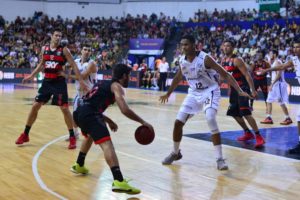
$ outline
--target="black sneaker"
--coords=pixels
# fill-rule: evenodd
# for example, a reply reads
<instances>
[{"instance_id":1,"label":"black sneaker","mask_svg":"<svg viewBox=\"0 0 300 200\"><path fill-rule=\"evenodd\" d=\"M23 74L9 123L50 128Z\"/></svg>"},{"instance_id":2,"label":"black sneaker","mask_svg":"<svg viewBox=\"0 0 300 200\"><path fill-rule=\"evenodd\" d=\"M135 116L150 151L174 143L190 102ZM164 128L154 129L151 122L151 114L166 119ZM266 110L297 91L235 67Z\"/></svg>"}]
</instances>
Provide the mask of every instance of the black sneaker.
<instances>
[{"instance_id":1,"label":"black sneaker","mask_svg":"<svg viewBox=\"0 0 300 200\"><path fill-rule=\"evenodd\" d=\"M300 143L298 143L294 148L288 150L290 151L287 151L291 154L300 154Z\"/></svg>"}]
</instances>

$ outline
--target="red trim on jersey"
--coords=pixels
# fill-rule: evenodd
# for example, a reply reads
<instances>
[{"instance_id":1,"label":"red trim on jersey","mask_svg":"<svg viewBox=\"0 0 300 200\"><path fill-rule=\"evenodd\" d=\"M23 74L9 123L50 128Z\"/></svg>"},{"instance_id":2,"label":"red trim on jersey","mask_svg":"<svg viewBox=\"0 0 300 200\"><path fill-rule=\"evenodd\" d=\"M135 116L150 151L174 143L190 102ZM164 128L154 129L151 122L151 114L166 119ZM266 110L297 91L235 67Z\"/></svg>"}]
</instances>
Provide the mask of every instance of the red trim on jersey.
<instances>
[{"instance_id":1,"label":"red trim on jersey","mask_svg":"<svg viewBox=\"0 0 300 200\"><path fill-rule=\"evenodd\" d=\"M53 61L51 60L60 62L64 62L67 60L62 56L60 56L48 54L44 54L43 56L44 60L49 61Z\"/></svg>"},{"instance_id":2,"label":"red trim on jersey","mask_svg":"<svg viewBox=\"0 0 300 200\"><path fill-rule=\"evenodd\" d=\"M107 137L104 137L94 142L96 144L100 144L106 141L111 140L111 137L109 136L105 136Z\"/></svg>"},{"instance_id":3,"label":"red trim on jersey","mask_svg":"<svg viewBox=\"0 0 300 200\"><path fill-rule=\"evenodd\" d=\"M240 107L240 110L250 110L250 108L248 107Z\"/></svg>"},{"instance_id":4,"label":"red trim on jersey","mask_svg":"<svg viewBox=\"0 0 300 200\"><path fill-rule=\"evenodd\" d=\"M45 73L44 79L45 78L54 79L58 77L58 75L56 74L49 73Z\"/></svg>"}]
</instances>

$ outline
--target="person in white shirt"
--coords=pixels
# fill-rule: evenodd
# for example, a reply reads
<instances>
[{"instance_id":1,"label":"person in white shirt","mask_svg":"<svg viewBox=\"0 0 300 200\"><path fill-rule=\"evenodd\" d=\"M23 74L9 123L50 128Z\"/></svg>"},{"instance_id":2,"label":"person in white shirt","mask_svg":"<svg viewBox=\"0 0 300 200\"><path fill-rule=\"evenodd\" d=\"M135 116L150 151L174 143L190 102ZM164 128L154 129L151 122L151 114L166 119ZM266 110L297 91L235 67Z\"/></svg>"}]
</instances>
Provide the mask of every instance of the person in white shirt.
<instances>
[{"instance_id":1,"label":"person in white shirt","mask_svg":"<svg viewBox=\"0 0 300 200\"><path fill-rule=\"evenodd\" d=\"M292 121L289 115L286 105L288 102L288 97L287 84L284 77L284 72L282 69L281 71L273 72L271 74L271 84L269 88L269 91L268 96L266 101L267 103L267 116L265 120L261 121L262 124L273 124L272 116L272 103L275 102L279 102L282 109L285 115L285 120L279 124L284 125L288 125L292 123ZM283 63L280 61L282 60L278 59L278 51L273 49L270 53L270 60L272 64L271 67L274 67Z\"/></svg>"},{"instance_id":2,"label":"person in white shirt","mask_svg":"<svg viewBox=\"0 0 300 200\"><path fill-rule=\"evenodd\" d=\"M158 83L159 88L161 91L165 91L166 89L166 82L169 69L169 65L167 61L166 63L166 57L162 57L162 60L158 66L159 74L160 72L160 77Z\"/></svg>"},{"instance_id":3,"label":"person in white shirt","mask_svg":"<svg viewBox=\"0 0 300 200\"><path fill-rule=\"evenodd\" d=\"M171 85L166 94L160 97L161 103L165 103L178 85L184 75L189 85L188 94L182 104L175 121L173 131L174 150L161 162L165 165L169 165L173 162L182 158L182 155L179 148L182 137L183 127L189 118L203 110L205 113L206 120L212 135L212 141L215 148L217 163L217 170L227 170L228 167L223 158L222 152L220 132L217 125L216 116L219 105L219 101L221 97L219 82L219 75L223 77L238 93L240 96L244 96L250 98L248 94L243 91L233 77L227 72L212 58L204 52L196 52L195 43L195 38L190 35L182 36L180 43L182 51L184 54L179 60L180 67L173 80Z\"/></svg>"},{"instance_id":4,"label":"person in white shirt","mask_svg":"<svg viewBox=\"0 0 300 200\"><path fill-rule=\"evenodd\" d=\"M87 88L85 91L81 89L79 83L74 75L70 75L69 77L76 80L75 81L76 95L75 95L73 103L73 112L77 109L79 101L79 99L83 97L93 86L96 82L97 78L97 73L98 69L96 64L94 60L90 59L91 53L91 48L89 45L85 44L82 47L81 53L81 57L75 60L75 62L77 65L84 82L86 84ZM76 124L73 119L74 133L77 139L79 136L78 126ZM68 140L67 138L66 141Z\"/></svg>"},{"instance_id":5,"label":"person in white shirt","mask_svg":"<svg viewBox=\"0 0 300 200\"><path fill-rule=\"evenodd\" d=\"M294 69L296 72L296 79L298 79L299 84L300 82L300 59L299 61L300 55L300 35L296 35L298 36L295 36L294 41L293 48L294 46L294 52L295 56L292 57L290 61L289 59L286 63L280 64L276 66L269 69L263 70L261 70L261 73L264 74L271 71L278 71L285 70L289 68L294 68ZM300 154L300 110L298 110L297 118L298 134L299 135L298 144L293 148L289 149L288 153L289 152L291 154Z\"/></svg>"}]
</instances>

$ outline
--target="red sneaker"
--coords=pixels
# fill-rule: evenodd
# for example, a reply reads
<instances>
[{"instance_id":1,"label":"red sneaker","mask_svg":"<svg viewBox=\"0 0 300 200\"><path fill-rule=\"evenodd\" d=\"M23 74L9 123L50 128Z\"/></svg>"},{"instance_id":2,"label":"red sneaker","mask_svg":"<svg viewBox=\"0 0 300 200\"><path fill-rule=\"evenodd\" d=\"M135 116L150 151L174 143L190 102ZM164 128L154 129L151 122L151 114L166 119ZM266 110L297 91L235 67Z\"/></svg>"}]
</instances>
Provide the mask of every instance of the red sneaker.
<instances>
[{"instance_id":1,"label":"red sneaker","mask_svg":"<svg viewBox=\"0 0 300 200\"><path fill-rule=\"evenodd\" d=\"M245 141L254 139L254 138L253 134L249 131L245 131L247 132L244 132L244 135L237 138L238 141Z\"/></svg>"},{"instance_id":2,"label":"red sneaker","mask_svg":"<svg viewBox=\"0 0 300 200\"><path fill-rule=\"evenodd\" d=\"M29 142L29 136L24 133L23 132L15 142L15 144L19 145L25 143L25 142Z\"/></svg>"},{"instance_id":3,"label":"red sneaker","mask_svg":"<svg viewBox=\"0 0 300 200\"><path fill-rule=\"evenodd\" d=\"M69 149L75 149L76 147L76 138L74 137L70 137L69 142L68 150Z\"/></svg>"},{"instance_id":4,"label":"red sneaker","mask_svg":"<svg viewBox=\"0 0 300 200\"><path fill-rule=\"evenodd\" d=\"M255 148L259 148L264 147L262 146L266 143L265 142L264 138L260 135L256 135L256 141Z\"/></svg>"},{"instance_id":5,"label":"red sneaker","mask_svg":"<svg viewBox=\"0 0 300 200\"><path fill-rule=\"evenodd\" d=\"M288 125L293 123L293 121L289 118L287 118L283 121L279 123L282 125Z\"/></svg>"},{"instance_id":6,"label":"red sneaker","mask_svg":"<svg viewBox=\"0 0 300 200\"><path fill-rule=\"evenodd\" d=\"M271 117L268 117L266 118L262 121L259 123L264 124L273 124L273 121Z\"/></svg>"}]
</instances>

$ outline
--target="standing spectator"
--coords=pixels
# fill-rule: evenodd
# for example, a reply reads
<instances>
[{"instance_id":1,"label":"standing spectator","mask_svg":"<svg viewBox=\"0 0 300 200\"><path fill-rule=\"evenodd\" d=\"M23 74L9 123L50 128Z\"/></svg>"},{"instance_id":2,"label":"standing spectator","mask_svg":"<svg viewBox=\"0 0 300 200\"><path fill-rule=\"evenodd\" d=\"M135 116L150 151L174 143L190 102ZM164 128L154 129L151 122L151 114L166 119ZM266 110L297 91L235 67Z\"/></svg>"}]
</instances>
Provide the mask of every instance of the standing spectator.
<instances>
[{"instance_id":1,"label":"standing spectator","mask_svg":"<svg viewBox=\"0 0 300 200\"><path fill-rule=\"evenodd\" d=\"M166 57L162 57L162 61L161 62L158 66L158 69L160 73L159 86L160 91L166 91L166 83L169 67L168 61L167 63L166 61Z\"/></svg>"}]
</instances>

